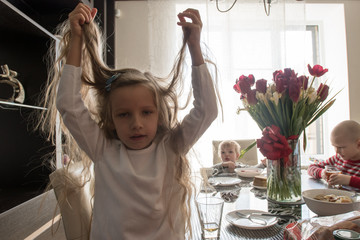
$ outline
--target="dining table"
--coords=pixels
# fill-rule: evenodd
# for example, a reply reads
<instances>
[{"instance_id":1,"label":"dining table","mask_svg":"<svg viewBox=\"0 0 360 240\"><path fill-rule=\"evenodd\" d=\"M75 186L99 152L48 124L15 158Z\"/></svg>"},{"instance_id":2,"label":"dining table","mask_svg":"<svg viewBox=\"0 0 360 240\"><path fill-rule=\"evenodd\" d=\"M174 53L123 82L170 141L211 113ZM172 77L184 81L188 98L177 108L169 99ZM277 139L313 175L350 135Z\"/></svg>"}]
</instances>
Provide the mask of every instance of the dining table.
<instances>
[{"instance_id":1,"label":"dining table","mask_svg":"<svg viewBox=\"0 0 360 240\"><path fill-rule=\"evenodd\" d=\"M318 216L308 208L303 199L295 203L278 203L267 199L266 192L266 188L260 189L253 186L253 178L241 177L235 173L231 174L225 174L226 179L230 177L236 179L236 184L223 186L219 186L215 185L207 187L204 183L204 179L199 174L194 174L193 178L196 188L196 192L193 196L193 200L191 204L191 218L192 240L201 240L201 226L195 202L196 198L210 196L222 197L225 199L220 230L220 239L228 240L239 239L269 239L280 240L284 239L284 230L287 225L292 222L310 218ZM232 223L228 215L232 212L242 210L262 211L279 215L281 216L277 218L276 224L264 227L255 228L240 227ZM303 168L301 175L301 183L302 191L310 189L321 189L328 188L327 184L324 180L311 178ZM215 176L208 179L216 183L216 179L223 176ZM226 198L231 191L233 198ZM187 239L191 239L188 235ZM280 217L285 215L286 217Z\"/></svg>"}]
</instances>

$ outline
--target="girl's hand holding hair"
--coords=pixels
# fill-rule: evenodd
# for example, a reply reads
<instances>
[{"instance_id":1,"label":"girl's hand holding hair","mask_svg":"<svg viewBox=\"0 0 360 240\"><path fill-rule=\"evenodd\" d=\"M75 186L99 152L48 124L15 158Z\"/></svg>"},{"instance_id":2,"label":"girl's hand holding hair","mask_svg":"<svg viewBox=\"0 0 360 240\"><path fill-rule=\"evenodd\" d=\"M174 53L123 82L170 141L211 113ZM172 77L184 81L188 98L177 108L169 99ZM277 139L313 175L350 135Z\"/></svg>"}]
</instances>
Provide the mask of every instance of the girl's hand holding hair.
<instances>
[{"instance_id":1,"label":"girl's hand holding hair","mask_svg":"<svg viewBox=\"0 0 360 240\"><path fill-rule=\"evenodd\" d=\"M72 36L73 37L81 37L82 35L82 25L90 23L94 18L97 12L96 8L91 9L90 7L82 3L79 3L74 10L70 13L69 14L69 18Z\"/></svg>"},{"instance_id":2,"label":"girl's hand holding hair","mask_svg":"<svg viewBox=\"0 0 360 240\"><path fill-rule=\"evenodd\" d=\"M91 9L90 7L80 2L73 11L69 14L69 18L71 33L70 51L68 53L66 63L72 65L76 66L80 66L81 60L82 39L82 35L83 31L82 26L91 22L94 18L97 12L96 8Z\"/></svg>"},{"instance_id":3,"label":"girl's hand holding hair","mask_svg":"<svg viewBox=\"0 0 360 240\"><path fill-rule=\"evenodd\" d=\"M200 44L202 24L201 18L198 10L190 8L178 14L178 17L179 21L177 24L182 27L184 33L184 37L187 42L191 56L192 60L192 64L195 66L198 66L204 63L204 61L201 50ZM187 23L186 18L190 19L192 21Z\"/></svg>"}]
</instances>

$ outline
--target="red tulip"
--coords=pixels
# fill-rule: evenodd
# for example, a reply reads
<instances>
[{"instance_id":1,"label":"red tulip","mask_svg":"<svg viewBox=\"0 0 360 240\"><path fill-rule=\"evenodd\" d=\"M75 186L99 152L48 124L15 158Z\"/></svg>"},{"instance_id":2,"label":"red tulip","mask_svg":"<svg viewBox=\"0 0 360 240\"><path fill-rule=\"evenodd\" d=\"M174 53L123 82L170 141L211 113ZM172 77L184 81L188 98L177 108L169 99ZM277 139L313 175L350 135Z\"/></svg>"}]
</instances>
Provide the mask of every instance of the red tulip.
<instances>
[{"instance_id":1,"label":"red tulip","mask_svg":"<svg viewBox=\"0 0 360 240\"><path fill-rule=\"evenodd\" d=\"M239 81L237 79L236 82L234 86L233 87L233 88L236 92L241 93L241 90L239 85Z\"/></svg>"},{"instance_id":2,"label":"red tulip","mask_svg":"<svg viewBox=\"0 0 360 240\"><path fill-rule=\"evenodd\" d=\"M262 133L263 135L261 139L257 139L257 146L262 154L266 157L271 160L277 160L281 158L285 158L285 162L288 158L289 154L291 154L292 150L289 145L286 138L280 132L280 128L274 125L270 126L272 127L266 127L263 131Z\"/></svg>"},{"instance_id":3,"label":"red tulip","mask_svg":"<svg viewBox=\"0 0 360 240\"><path fill-rule=\"evenodd\" d=\"M329 89L329 86L325 84L323 84L321 83L317 91L317 95L319 96L319 100L322 101L323 101L327 98Z\"/></svg>"},{"instance_id":4,"label":"red tulip","mask_svg":"<svg viewBox=\"0 0 360 240\"><path fill-rule=\"evenodd\" d=\"M306 90L307 90L308 86L308 77L307 77L303 75L297 78L299 82L300 82L303 89Z\"/></svg>"},{"instance_id":5,"label":"red tulip","mask_svg":"<svg viewBox=\"0 0 360 240\"><path fill-rule=\"evenodd\" d=\"M267 85L267 80L263 79L259 79L261 80L257 80L256 83L256 90L261 93L265 93L264 94L266 93Z\"/></svg>"},{"instance_id":6,"label":"red tulip","mask_svg":"<svg viewBox=\"0 0 360 240\"><path fill-rule=\"evenodd\" d=\"M251 90L251 86L249 82L245 80L239 80L239 85L241 92L241 93L246 94L250 92Z\"/></svg>"},{"instance_id":7,"label":"red tulip","mask_svg":"<svg viewBox=\"0 0 360 240\"><path fill-rule=\"evenodd\" d=\"M300 94L301 88L301 82L296 78L291 77L289 81L289 95L290 99L294 102L298 102Z\"/></svg>"},{"instance_id":8,"label":"red tulip","mask_svg":"<svg viewBox=\"0 0 360 240\"><path fill-rule=\"evenodd\" d=\"M254 88L253 90L249 90L251 91L247 93L247 100L250 106L251 105L255 105L257 102L256 95L256 91Z\"/></svg>"},{"instance_id":9,"label":"red tulip","mask_svg":"<svg viewBox=\"0 0 360 240\"><path fill-rule=\"evenodd\" d=\"M249 74L251 75L248 75L247 80L251 86L253 86L255 82L255 78L254 78L253 74Z\"/></svg>"},{"instance_id":10,"label":"red tulip","mask_svg":"<svg viewBox=\"0 0 360 240\"><path fill-rule=\"evenodd\" d=\"M273 72L273 81L275 81L276 76L279 74L283 74L282 70L277 70Z\"/></svg>"},{"instance_id":11,"label":"red tulip","mask_svg":"<svg viewBox=\"0 0 360 240\"><path fill-rule=\"evenodd\" d=\"M243 75L240 76L239 79L236 80L236 84L233 87L236 92L244 94L249 93L251 90L251 86L253 86L255 81L254 78L255 77L251 74L247 77Z\"/></svg>"},{"instance_id":12,"label":"red tulip","mask_svg":"<svg viewBox=\"0 0 360 240\"><path fill-rule=\"evenodd\" d=\"M276 91L280 93L281 93L286 90L287 86L287 81L285 77L285 76L282 71L275 71L277 72L274 78L274 80L276 87Z\"/></svg>"},{"instance_id":13,"label":"red tulip","mask_svg":"<svg viewBox=\"0 0 360 240\"><path fill-rule=\"evenodd\" d=\"M297 74L290 68L285 68L284 70L284 74L287 79L291 78L292 77L296 77Z\"/></svg>"},{"instance_id":14,"label":"red tulip","mask_svg":"<svg viewBox=\"0 0 360 240\"><path fill-rule=\"evenodd\" d=\"M327 71L328 73L328 69L324 69L321 65L314 65L313 69L308 63L308 68L309 72L312 76L319 77L320 77L326 73Z\"/></svg>"}]
</instances>

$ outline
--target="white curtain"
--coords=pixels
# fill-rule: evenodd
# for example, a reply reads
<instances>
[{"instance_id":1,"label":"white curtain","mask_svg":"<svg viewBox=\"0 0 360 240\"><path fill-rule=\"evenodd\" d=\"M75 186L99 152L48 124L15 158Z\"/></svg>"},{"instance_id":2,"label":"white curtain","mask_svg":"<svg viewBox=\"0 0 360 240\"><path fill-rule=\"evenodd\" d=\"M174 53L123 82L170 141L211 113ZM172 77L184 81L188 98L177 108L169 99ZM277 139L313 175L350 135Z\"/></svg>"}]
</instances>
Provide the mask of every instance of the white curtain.
<instances>
[{"instance_id":1,"label":"white curtain","mask_svg":"<svg viewBox=\"0 0 360 240\"><path fill-rule=\"evenodd\" d=\"M271 82L273 71L287 67L292 68L301 75L306 73L306 64L311 63L305 53L305 6L304 1L286 0L273 0L270 9L270 16L266 15L262 0L238 0L231 10L225 13L219 12L216 6L216 0L149 0L145 2L140 1L128 2L117 2L118 6L121 11L124 25L117 25L117 29L132 29L132 40L123 39L119 41L131 41L134 47L129 47L128 43L121 46L118 50L123 57L116 62L117 67L137 67L164 76L169 72L180 47L182 35L181 28L176 25L178 13L188 8L195 8L199 10L203 21L202 43L204 52L211 60L215 62L218 69L218 85L224 110L223 121L221 114L195 146L192 158L193 169L196 171L200 166L212 166L212 140L235 139L254 139L260 137L261 132L256 124L247 113L243 112L239 115L236 113L238 106L241 106L239 95L233 89L234 81L241 75L254 74L256 79L264 78ZM218 0L220 10L226 10L232 5L233 0ZM128 34L130 33L120 30L116 34ZM181 118L188 112L184 111L180 116ZM129 24L135 24L134 26L129 28Z\"/></svg>"}]
</instances>

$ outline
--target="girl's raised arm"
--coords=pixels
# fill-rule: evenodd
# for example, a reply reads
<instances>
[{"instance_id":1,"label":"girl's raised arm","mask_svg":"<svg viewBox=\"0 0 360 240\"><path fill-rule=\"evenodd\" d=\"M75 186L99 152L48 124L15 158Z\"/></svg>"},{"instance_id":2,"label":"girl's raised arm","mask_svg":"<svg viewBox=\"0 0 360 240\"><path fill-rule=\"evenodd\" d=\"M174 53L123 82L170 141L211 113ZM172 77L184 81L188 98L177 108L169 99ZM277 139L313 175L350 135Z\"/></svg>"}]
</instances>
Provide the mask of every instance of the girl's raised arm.
<instances>
[{"instance_id":1,"label":"girl's raised arm","mask_svg":"<svg viewBox=\"0 0 360 240\"><path fill-rule=\"evenodd\" d=\"M183 28L185 38L187 41L192 61L192 65L194 66L198 66L204 63L204 61L200 45L201 31L202 27L202 23L200 15L198 10L189 8L181 13L178 14L179 21L177 24ZM193 22L186 22L185 18L189 18Z\"/></svg>"},{"instance_id":2,"label":"girl's raised arm","mask_svg":"<svg viewBox=\"0 0 360 240\"><path fill-rule=\"evenodd\" d=\"M79 3L73 11L69 14L69 18L71 31L71 38L69 51L67 57L66 63L74 66L79 67L81 63L82 37L83 32L82 26L91 22L94 18L98 10L95 8L92 9L83 3Z\"/></svg>"}]
</instances>

